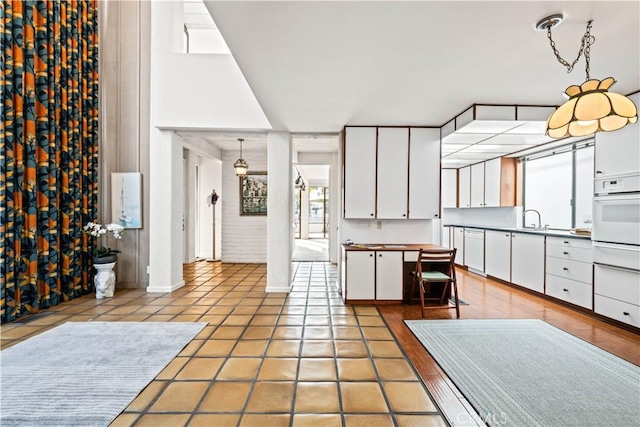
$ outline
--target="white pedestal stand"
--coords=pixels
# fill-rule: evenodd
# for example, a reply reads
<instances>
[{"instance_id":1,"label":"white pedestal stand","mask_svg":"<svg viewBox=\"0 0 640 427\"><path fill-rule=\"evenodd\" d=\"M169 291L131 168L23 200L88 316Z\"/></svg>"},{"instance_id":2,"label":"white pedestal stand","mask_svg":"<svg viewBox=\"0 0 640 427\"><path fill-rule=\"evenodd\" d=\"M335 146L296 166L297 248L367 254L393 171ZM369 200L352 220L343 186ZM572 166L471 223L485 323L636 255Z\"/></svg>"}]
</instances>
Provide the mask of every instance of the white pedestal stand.
<instances>
[{"instance_id":1,"label":"white pedestal stand","mask_svg":"<svg viewBox=\"0 0 640 427\"><path fill-rule=\"evenodd\" d=\"M99 264L94 264L94 267L97 271L94 281L96 293L96 298L101 299L105 297L113 297L115 288L116 278L115 273L113 269L117 262L111 262L113 263Z\"/></svg>"}]
</instances>

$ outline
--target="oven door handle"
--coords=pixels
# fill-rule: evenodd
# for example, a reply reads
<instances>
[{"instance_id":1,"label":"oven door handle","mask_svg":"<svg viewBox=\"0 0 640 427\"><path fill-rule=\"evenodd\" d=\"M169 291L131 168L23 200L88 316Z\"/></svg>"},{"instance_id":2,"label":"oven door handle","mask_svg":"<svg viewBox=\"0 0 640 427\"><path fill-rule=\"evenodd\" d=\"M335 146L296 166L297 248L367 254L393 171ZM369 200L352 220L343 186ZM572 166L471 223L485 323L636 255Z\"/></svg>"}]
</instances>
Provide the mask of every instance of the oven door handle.
<instances>
[{"instance_id":1,"label":"oven door handle","mask_svg":"<svg viewBox=\"0 0 640 427\"><path fill-rule=\"evenodd\" d=\"M640 270L624 267L616 266L608 264L598 262L594 262L594 265L597 265L613 269L620 270L628 272L640 273Z\"/></svg>"},{"instance_id":2,"label":"oven door handle","mask_svg":"<svg viewBox=\"0 0 640 427\"><path fill-rule=\"evenodd\" d=\"M640 194L634 193L635 194L621 195L597 195L593 197L594 202L611 202L627 200L631 200L640 201Z\"/></svg>"}]
</instances>

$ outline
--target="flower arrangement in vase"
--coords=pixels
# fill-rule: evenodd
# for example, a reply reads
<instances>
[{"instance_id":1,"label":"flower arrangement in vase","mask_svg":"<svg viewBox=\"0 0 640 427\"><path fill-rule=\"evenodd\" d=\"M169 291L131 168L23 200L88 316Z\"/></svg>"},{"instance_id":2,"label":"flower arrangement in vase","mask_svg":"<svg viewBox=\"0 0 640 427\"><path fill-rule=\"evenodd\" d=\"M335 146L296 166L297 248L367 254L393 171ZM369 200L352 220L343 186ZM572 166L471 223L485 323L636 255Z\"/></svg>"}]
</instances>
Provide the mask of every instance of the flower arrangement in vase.
<instances>
[{"instance_id":1,"label":"flower arrangement in vase","mask_svg":"<svg viewBox=\"0 0 640 427\"><path fill-rule=\"evenodd\" d=\"M120 251L104 245L103 243L106 239L106 244L108 244L110 234L114 239L119 240L121 239L124 232L124 227L114 223L104 224L89 222L83 228L83 232L97 239L99 238L101 245L99 246L94 246L92 253L94 264L101 264L115 262L117 259L117 255Z\"/></svg>"}]
</instances>

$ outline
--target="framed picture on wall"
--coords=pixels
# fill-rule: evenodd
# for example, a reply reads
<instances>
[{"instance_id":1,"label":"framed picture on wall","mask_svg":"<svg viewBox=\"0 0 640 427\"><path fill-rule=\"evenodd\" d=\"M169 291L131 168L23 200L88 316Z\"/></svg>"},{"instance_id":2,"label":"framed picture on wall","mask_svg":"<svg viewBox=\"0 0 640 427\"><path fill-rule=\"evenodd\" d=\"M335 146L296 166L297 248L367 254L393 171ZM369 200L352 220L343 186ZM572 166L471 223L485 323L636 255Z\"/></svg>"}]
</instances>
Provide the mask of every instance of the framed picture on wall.
<instances>
[{"instance_id":1,"label":"framed picture on wall","mask_svg":"<svg viewBox=\"0 0 640 427\"><path fill-rule=\"evenodd\" d=\"M112 173L111 178L112 212L111 221L121 225L126 229L138 229L142 228L142 220L141 183L142 177L141 173Z\"/></svg>"},{"instance_id":2,"label":"framed picture on wall","mask_svg":"<svg viewBox=\"0 0 640 427\"><path fill-rule=\"evenodd\" d=\"M240 216L267 216L267 197L268 193L267 172L265 171L248 172L246 176L240 178Z\"/></svg>"}]
</instances>

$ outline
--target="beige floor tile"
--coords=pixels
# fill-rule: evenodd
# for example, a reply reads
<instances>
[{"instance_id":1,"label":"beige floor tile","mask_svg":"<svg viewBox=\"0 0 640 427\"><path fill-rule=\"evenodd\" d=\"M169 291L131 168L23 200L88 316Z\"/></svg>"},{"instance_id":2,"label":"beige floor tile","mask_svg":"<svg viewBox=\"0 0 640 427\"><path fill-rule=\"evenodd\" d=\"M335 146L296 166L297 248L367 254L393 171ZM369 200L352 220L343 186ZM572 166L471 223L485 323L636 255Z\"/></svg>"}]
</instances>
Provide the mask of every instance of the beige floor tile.
<instances>
[{"instance_id":1,"label":"beige floor tile","mask_svg":"<svg viewBox=\"0 0 640 427\"><path fill-rule=\"evenodd\" d=\"M333 328L334 335L335 339L340 340L362 340L363 336L360 330L361 329L357 327L345 326L339 326Z\"/></svg>"},{"instance_id":2,"label":"beige floor tile","mask_svg":"<svg viewBox=\"0 0 640 427\"><path fill-rule=\"evenodd\" d=\"M332 340L332 329L328 326L323 327L315 326L306 326L304 329L304 340Z\"/></svg>"},{"instance_id":3,"label":"beige floor tile","mask_svg":"<svg viewBox=\"0 0 640 427\"><path fill-rule=\"evenodd\" d=\"M177 375L174 379L178 380L212 380L224 362L224 358L191 358L189 361Z\"/></svg>"},{"instance_id":4,"label":"beige floor tile","mask_svg":"<svg viewBox=\"0 0 640 427\"><path fill-rule=\"evenodd\" d=\"M340 382L339 384L341 391L342 404L344 413L388 413L389 410L382 394L380 386L377 382Z\"/></svg>"},{"instance_id":5,"label":"beige floor tile","mask_svg":"<svg viewBox=\"0 0 640 427\"><path fill-rule=\"evenodd\" d=\"M288 340L274 340L270 342L267 351L266 356L271 357L297 357L299 353L300 345L300 341Z\"/></svg>"},{"instance_id":6,"label":"beige floor tile","mask_svg":"<svg viewBox=\"0 0 640 427\"><path fill-rule=\"evenodd\" d=\"M345 417L345 427L393 427L394 425L393 421L390 415L354 415L346 414Z\"/></svg>"},{"instance_id":7,"label":"beige floor tile","mask_svg":"<svg viewBox=\"0 0 640 427\"><path fill-rule=\"evenodd\" d=\"M358 325L357 320L355 316L343 315L333 315L332 318L332 322L334 326L356 326Z\"/></svg>"},{"instance_id":8,"label":"beige floor tile","mask_svg":"<svg viewBox=\"0 0 640 427\"><path fill-rule=\"evenodd\" d=\"M221 325L228 326L243 326L248 324L251 320L252 316L244 315L229 315L224 321Z\"/></svg>"},{"instance_id":9,"label":"beige floor tile","mask_svg":"<svg viewBox=\"0 0 640 427\"><path fill-rule=\"evenodd\" d=\"M293 415L293 427L342 427L342 420L340 414L297 414L299 413ZM366 427L372 427L371 425Z\"/></svg>"},{"instance_id":10,"label":"beige floor tile","mask_svg":"<svg viewBox=\"0 0 640 427\"><path fill-rule=\"evenodd\" d=\"M340 358L364 357L368 357L369 354L366 345L361 341L335 341L336 356Z\"/></svg>"},{"instance_id":11,"label":"beige floor tile","mask_svg":"<svg viewBox=\"0 0 640 427\"><path fill-rule=\"evenodd\" d=\"M242 336L242 339L269 339L272 335L275 328L266 326L267 327L257 326L249 326L246 330Z\"/></svg>"},{"instance_id":12,"label":"beige floor tile","mask_svg":"<svg viewBox=\"0 0 640 427\"><path fill-rule=\"evenodd\" d=\"M243 357L252 356L259 357L264 355L267 345L269 341L265 340L239 340L231 353L231 357Z\"/></svg>"},{"instance_id":13,"label":"beige floor tile","mask_svg":"<svg viewBox=\"0 0 640 427\"><path fill-rule=\"evenodd\" d=\"M236 307L232 312L232 314L237 315L250 315L255 314L258 308L255 306L239 306L241 307Z\"/></svg>"},{"instance_id":14,"label":"beige floor tile","mask_svg":"<svg viewBox=\"0 0 640 427\"><path fill-rule=\"evenodd\" d=\"M296 326L277 326L273 335L273 339L302 339L303 328Z\"/></svg>"},{"instance_id":15,"label":"beige floor tile","mask_svg":"<svg viewBox=\"0 0 640 427\"><path fill-rule=\"evenodd\" d=\"M299 413L336 413L340 412L340 404L338 394L337 382L298 382L296 390L296 396L294 412Z\"/></svg>"},{"instance_id":16,"label":"beige floor tile","mask_svg":"<svg viewBox=\"0 0 640 427\"><path fill-rule=\"evenodd\" d=\"M294 386L294 382L256 382L246 407L246 412L253 413L287 413L291 412L293 399Z\"/></svg>"},{"instance_id":17,"label":"beige floor tile","mask_svg":"<svg viewBox=\"0 0 640 427\"><path fill-rule=\"evenodd\" d=\"M202 346L206 341L204 340L197 340L193 339L180 353L179 356L191 356L195 354Z\"/></svg>"},{"instance_id":18,"label":"beige floor tile","mask_svg":"<svg viewBox=\"0 0 640 427\"><path fill-rule=\"evenodd\" d=\"M258 358L229 358L225 363L216 378L218 380L253 380L257 375L262 359Z\"/></svg>"},{"instance_id":19,"label":"beige floor tile","mask_svg":"<svg viewBox=\"0 0 640 427\"><path fill-rule=\"evenodd\" d=\"M418 377L417 377L409 363L403 359L373 359L380 379L384 381L418 381Z\"/></svg>"},{"instance_id":20,"label":"beige floor tile","mask_svg":"<svg viewBox=\"0 0 640 427\"><path fill-rule=\"evenodd\" d=\"M440 415L396 415L397 427L443 427L447 426L447 424Z\"/></svg>"},{"instance_id":21,"label":"beige floor tile","mask_svg":"<svg viewBox=\"0 0 640 427\"><path fill-rule=\"evenodd\" d=\"M240 414L195 414L189 423L189 427L236 427L240 418Z\"/></svg>"},{"instance_id":22,"label":"beige floor tile","mask_svg":"<svg viewBox=\"0 0 640 427\"><path fill-rule=\"evenodd\" d=\"M331 341L303 341L301 357L333 357L334 353L333 342Z\"/></svg>"},{"instance_id":23,"label":"beige floor tile","mask_svg":"<svg viewBox=\"0 0 640 427\"><path fill-rule=\"evenodd\" d=\"M355 313L358 315L368 315L379 316L379 313L376 307L354 307Z\"/></svg>"},{"instance_id":24,"label":"beige floor tile","mask_svg":"<svg viewBox=\"0 0 640 427\"><path fill-rule=\"evenodd\" d=\"M240 423L240 427L289 427L290 423L290 414L282 414L278 415L272 414L245 414L242 418Z\"/></svg>"},{"instance_id":25,"label":"beige floor tile","mask_svg":"<svg viewBox=\"0 0 640 427\"><path fill-rule=\"evenodd\" d=\"M246 328L242 326L219 326L213 333L210 338L213 339L236 339L240 337Z\"/></svg>"},{"instance_id":26,"label":"beige floor tile","mask_svg":"<svg viewBox=\"0 0 640 427\"><path fill-rule=\"evenodd\" d=\"M174 378L175 376L184 366L190 359L187 357L177 357L171 361L158 375L155 379L162 380L169 380Z\"/></svg>"},{"instance_id":27,"label":"beige floor tile","mask_svg":"<svg viewBox=\"0 0 640 427\"><path fill-rule=\"evenodd\" d=\"M196 382L192 381L186 382L172 382L164 389L156 401L150 407L149 412L193 412L201 398L209 386L209 382L200 381Z\"/></svg>"},{"instance_id":28,"label":"beige floor tile","mask_svg":"<svg viewBox=\"0 0 640 427\"><path fill-rule=\"evenodd\" d=\"M362 358L358 359L337 359L338 371L338 377L340 381L376 381L377 377L370 359L366 358Z\"/></svg>"},{"instance_id":29,"label":"beige floor tile","mask_svg":"<svg viewBox=\"0 0 640 427\"><path fill-rule=\"evenodd\" d=\"M196 356L201 357L221 357L229 355L232 349L236 345L236 340L211 340L203 342L204 343L195 354Z\"/></svg>"},{"instance_id":30,"label":"beige floor tile","mask_svg":"<svg viewBox=\"0 0 640 427\"><path fill-rule=\"evenodd\" d=\"M134 425L135 421L140 415L136 413L122 413L114 419L109 425L109 427L128 427Z\"/></svg>"},{"instance_id":31,"label":"beige floor tile","mask_svg":"<svg viewBox=\"0 0 640 427\"><path fill-rule=\"evenodd\" d=\"M198 408L198 412L242 412L251 389L252 383L248 382L215 382L211 387L202 402Z\"/></svg>"},{"instance_id":32,"label":"beige floor tile","mask_svg":"<svg viewBox=\"0 0 640 427\"><path fill-rule=\"evenodd\" d=\"M225 320L227 316L221 315L204 315L198 320L202 322L206 322L210 325L218 325L222 324Z\"/></svg>"},{"instance_id":33,"label":"beige floor tile","mask_svg":"<svg viewBox=\"0 0 640 427\"><path fill-rule=\"evenodd\" d=\"M329 315L330 311L328 307L308 307L307 310L307 315Z\"/></svg>"},{"instance_id":34,"label":"beige floor tile","mask_svg":"<svg viewBox=\"0 0 640 427\"><path fill-rule=\"evenodd\" d=\"M307 315L305 319L305 325L310 326L330 326L331 324L331 320L330 316L326 315L327 316L311 315Z\"/></svg>"},{"instance_id":35,"label":"beige floor tile","mask_svg":"<svg viewBox=\"0 0 640 427\"><path fill-rule=\"evenodd\" d=\"M298 359L292 358L288 359L282 358L265 358L260 369L258 376L258 381L293 381L296 379L298 367Z\"/></svg>"},{"instance_id":36,"label":"beige floor tile","mask_svg":"<svg viewBox=\"0 0 640 427\"><path fill-rule=\"evenodd\" d=\"M29 326L57 325L62 323L67 320L71 316L67 315L48 314L43 317L33 320L29 322ZM4 334L4 328L1 333Z\"/></svg>"},{"instance_id":37,"label":"beige floor tile","mask_svg":"<svg viewBox=\"0 0 640 427\"><path fill-rule=\"evenodd\" d=\"M280 313L281 309L281 307L267 306L261 306L256 313L261 315L278 314Z\"/></svg>"},{"instance_id":38,"label":"beige floor tile","mask_svg":"<svg viewBox=\"0 0 640 427\"><path fill-rule=\"evenodd\" d=\"M386 327L362 327L362 330L366 339L369 340L393 340L392 335Z\"/></svg>"},{"instance_id":39,"label":"beige floor tile","mask_svg":"<svg viewBox=\"0 0 640 427\"><path fill-rule=\"evenodd\" d=\"M298 377L298 381L334 381L337 379L335 361L333 358L329 359L313 358L302 358L300 361Z\"/></svg>"},{"instance_id":40,"label":"beige floor tile","mask_svg":"<svg viewBox=\"0 0 640 427\"><path fill-rule=\"evenodd\" d=\"M191 414L148 414L141 416L135 426L150 427L169 426L176 427L185 426Z\"/></svg>"},{"instance_id":41,"label":"beige floor tile","mask_svg":"<svg viewBox=\"0 0 640 427\"><path fill-rule=\"evenodd\" d=\"M255 315L253 319L251 320L250 324L253 326L258 326L262 325L263 326L267 325L268 326L272 326L276 324L278 320L278 316L274 315Z\"/></svg>"},{"instance_id":42,"label":"beige floor tile","mask_svg":"<svg viewBox=\"0 0 640 427\"><path fill-rule=\"evenodd\" d=\"M436 412L437 410L424 388L421 382L384 382L383 386L392 410L395 412Z\"/></svg>"},{"instance_id":43,"label":"beige floor tile","mask_svg":"<svg viewBox=\"0 0 640 427\"><path fill-rule=\"evenodd\" d=\"M380 326L382 327L387 326L386 325L381 317L375 316L371 316L359 315L358 317L358 321L361 326Z\"/></svg>"},{"instance_id":44,"label":"beige floor tile","mask_svg":"<svg viewBox=\"0 0 640 427\"><path fill-rule=\"evenodd\" d=\"M145 410L149 405L163 389L169 383L162 381L151 381L144 389L127 407L125 411L140 412Z\"/></svg>"},{"instance_id":45,"label":"beige floor tile","mask_svg":"<svg viewBox=\"0 0 640 427\"><path fill-rule=\"evenodd\" d=\"M391 341L368 341L367 344L371 353L373 357L390 358L404 358L404 357L399 347L395 342Z\"/></svg>"},{"instance_id":46,"label":"beige floor tile","mask_svg":"<svg viewBox=\"0 0 640 427\"><path fill-rule=\"evenodd\" d=\"M15 339L22 339L33 334L38 333L44 330L44 326L32 326L24 325L19 327L8 330L2 330L2 340Z\"/></svg>"},{"instance_id":47,"label":"beige floor tile","mask_svg":"<svg viewBox=\"0 0 640 427\"><path fill-rule=\"evenodd\" d=\"M300 326L304 325L304 316L300 315L282 315L278 320L277 324L280 326Z\"/></svg>"}]
</instances>

